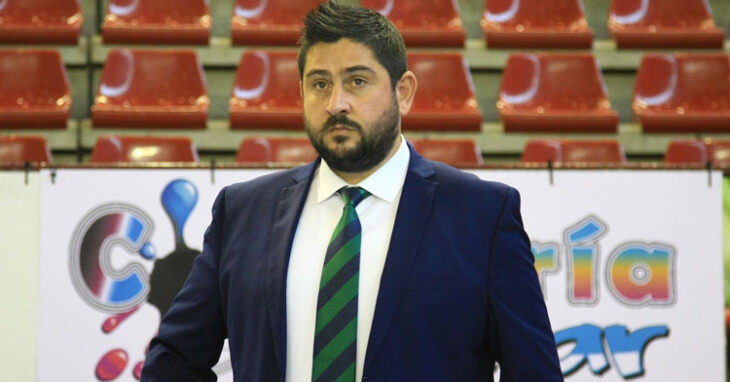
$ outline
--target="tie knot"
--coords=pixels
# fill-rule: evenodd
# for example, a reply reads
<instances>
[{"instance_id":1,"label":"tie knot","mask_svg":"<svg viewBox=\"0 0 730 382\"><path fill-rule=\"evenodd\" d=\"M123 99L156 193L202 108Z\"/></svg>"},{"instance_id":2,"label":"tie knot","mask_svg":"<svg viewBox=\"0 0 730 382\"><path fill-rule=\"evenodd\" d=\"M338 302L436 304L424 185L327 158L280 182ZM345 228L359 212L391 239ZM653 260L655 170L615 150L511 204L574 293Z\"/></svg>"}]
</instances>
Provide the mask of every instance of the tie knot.
<instances>
[{"instance_id":1,"label":"tie knot","mask_svg":"<svg viewBox=\"0 0 730 382\"><path fill-rule=\"evenodd\" d=\"M370 193L362 188L358 187L343 187L338 191L341 195L346 205L348 204L356 207L359 203L370 195Z\"/></svg>"}]
</instances>

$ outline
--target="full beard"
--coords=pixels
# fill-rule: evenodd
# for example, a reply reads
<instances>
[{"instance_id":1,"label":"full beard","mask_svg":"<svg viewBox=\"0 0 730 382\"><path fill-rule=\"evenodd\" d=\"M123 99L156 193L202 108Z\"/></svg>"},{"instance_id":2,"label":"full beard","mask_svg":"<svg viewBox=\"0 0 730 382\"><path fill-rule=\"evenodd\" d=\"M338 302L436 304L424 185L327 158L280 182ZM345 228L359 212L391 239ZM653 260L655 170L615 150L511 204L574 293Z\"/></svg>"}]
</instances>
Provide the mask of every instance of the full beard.
<instances>
[{"instance_id":1,"label":"full beard","mask_svg":"<svg viewBox=\"0 0 730 382\"><path fill-rule=\"evenodd\" d=\"M314 129L305 116L304 123L307 134L313 146L319 154L332 169L336 171L355 173L367 171L379 164L385 159L392 149L399 132L400 113L395 95L393 98L393 103L374 124L369 133L365 133L361 125L342 114L331 116L320 129ZM349 138L339 137L334 137L335 147L331 148L326 145L324 136L337 125L346 126L358 132L360 137L358 144L352 148L346 148L339 145Z\"/></svg>"}]
</instances>

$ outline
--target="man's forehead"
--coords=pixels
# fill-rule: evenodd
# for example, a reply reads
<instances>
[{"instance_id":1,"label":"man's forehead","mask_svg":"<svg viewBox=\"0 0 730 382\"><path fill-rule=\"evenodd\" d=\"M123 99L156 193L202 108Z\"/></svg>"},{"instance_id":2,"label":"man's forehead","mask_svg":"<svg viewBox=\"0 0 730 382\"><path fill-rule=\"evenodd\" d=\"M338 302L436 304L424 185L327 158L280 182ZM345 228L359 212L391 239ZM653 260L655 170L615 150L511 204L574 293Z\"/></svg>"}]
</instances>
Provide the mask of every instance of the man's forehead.
<instances>
[{"instance_id":1,"label":"man's forehead","mask_svg":"<svg viewBox=\"0 0 730 382\"><path fill-rule=\"evenodd\" d=\"M361 43L345 38L334 42L319 42L313 45L307 53L304 68L304 72L305 76L312 72L343 73L364 70L370 71L374 73L379 70L386 70L377 60L369 47Z\"/></svg>"}]
</instances>

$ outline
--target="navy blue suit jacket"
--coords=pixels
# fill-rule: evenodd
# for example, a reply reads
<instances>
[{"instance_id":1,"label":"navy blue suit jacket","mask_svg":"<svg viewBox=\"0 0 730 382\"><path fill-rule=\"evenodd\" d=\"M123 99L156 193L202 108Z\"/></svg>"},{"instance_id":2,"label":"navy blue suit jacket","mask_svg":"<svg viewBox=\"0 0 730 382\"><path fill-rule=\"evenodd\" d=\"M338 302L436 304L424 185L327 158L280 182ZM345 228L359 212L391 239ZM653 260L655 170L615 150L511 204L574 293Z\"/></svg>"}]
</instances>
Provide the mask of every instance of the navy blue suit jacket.
<instances>
[{"instance_id":1,"label":"navy blue suit jacket","mask_svg":"<svg viewBox=\"0 0 730 382\"><path fill-rule=\"evenodd\" d=\"M556 346L534 266L529 240L523 229L518 191L502 184L483 181L474 176L419 156L413 149L383 272L363 372L363 381L434 381L445 382L492 381L494 361L501 365L501 381L562 381ZM223 188L214 204L212 223L206 231L203 250L197 258L189 278L162 321L158 335L152 342L143 372L143 381L215 381L211 368L218 360L224 339L228 338L235 381L248 382L283 381L285 370L286 339L285 292L288 260L297 224L318 160L311 164Z\"/></svg>"}]
</instances>

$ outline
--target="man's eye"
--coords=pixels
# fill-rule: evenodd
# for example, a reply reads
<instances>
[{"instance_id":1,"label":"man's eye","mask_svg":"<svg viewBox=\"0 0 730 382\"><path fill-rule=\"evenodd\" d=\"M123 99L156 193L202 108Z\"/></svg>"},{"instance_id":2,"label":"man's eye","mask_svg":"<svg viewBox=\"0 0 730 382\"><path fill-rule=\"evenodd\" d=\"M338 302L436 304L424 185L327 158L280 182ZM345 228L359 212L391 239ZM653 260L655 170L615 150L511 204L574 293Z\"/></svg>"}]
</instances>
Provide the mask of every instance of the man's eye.
<instances>
[{"instance_id":1,"label":"man's eye","mask_svg":"<svg viewBox=\"0 0 730 382\"><path fill-rule=\"evenodd\" d=\"M327 87L327 83L323 81L318 81L313 84L314 88L319 89L324 89Z\"/></svg>"},{"instance_id":2,"label":"man's eye","mask_svg":"<svg viewBox=\"0 0 730 382\"><path fill-rule=\"evenodd\" d=\"M358 87L362 86L366 84L366 82L364 79L360 78L356 78L352 81L354 85Z\"/></svg>"}]
</instances>

